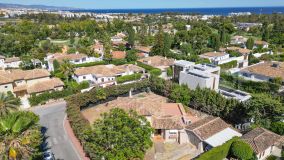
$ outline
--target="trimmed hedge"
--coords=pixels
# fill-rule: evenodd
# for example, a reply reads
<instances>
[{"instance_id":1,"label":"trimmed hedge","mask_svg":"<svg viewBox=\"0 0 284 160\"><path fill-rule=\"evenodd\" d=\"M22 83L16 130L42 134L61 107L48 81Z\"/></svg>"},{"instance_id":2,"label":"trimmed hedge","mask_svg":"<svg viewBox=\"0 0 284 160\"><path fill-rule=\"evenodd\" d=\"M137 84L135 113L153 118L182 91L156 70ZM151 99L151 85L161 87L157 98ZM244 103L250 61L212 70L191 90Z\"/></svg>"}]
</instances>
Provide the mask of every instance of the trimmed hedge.
<instances>
[{"instance_id":1,"label":"trimmed hedge","mask_svg":"<svg viewBox=\"0 0 284 160\"><path fill-rule=\"evenodd\" d=\"M142 75L141 73L134 73L136 74L129 75L118 77L116 79L118 83L123 83L128 81L132 81L141 79Z\"/></svg>"},{"instance_id":2,"label":"trimmed hedge","mask_svg":"<svg viewBox=\"0 0 284 160\"><path fill-rule=\"evenodd\" d=\"M75 67L76 68L83 67L87 67L99 65L105 65L108 63L104 61L96 61L98 62L93 62L80 64L76 64Z\"/></svg>"},{"instance_id":3,"label":"trimmed hedge","mask_svg":"<svg viewBox=\"0 0 284 160\"><path fill-rule=\"evenodd\" d=\"M92 147L88 145L85 143L88 139L88 137L86 137L86 132L91 132L91 126L87 120L85 119L81 113L81 109L88 107L89 104L95 104L99 102L108 98L115 97L128 93L130 89L136 90L140 90L149 86L149 81L147 80L137 82L123 85L118 85L112 86L105 88L95 88L88 92L84 93L80 93L66 98L67 106L67 115L72 128L76 136L80 141L83 146L85 152L86 152L87 156L91 158L91 159L95 159L95 156L92 151Z\"/></svg>"},{"instance_id":4,"label":"trimmed hedge","mask_svg":"<svg viewBox=\"0 0 284 160\"><path fill-rule=\"evenodd\" d=\"M219 65L221 68L222 69L229 69L237 67L237 61L235 60L233 61Z\"/></svg>"},{"instance_id":5,"label":"trimmed hedge","mask_svg":"<svg viewBox=\"0 0 284 160\"><path fill-rule=\"evenodd\" d=\"M253 157L253 153L254 153L252 149L249 144L244 141L238 140L236 141L234 141L231 146L231 154L235 157L239 159L251 159Z\"/></svg>"},{"instance_id":6,"label":"trimmed hedge","mask_svg":"<svg viewBox=\"0 0 284 160\"><path fill-rule=\"evenodd\" d=\"M223 144L223 145L215 147L208 151L204 153L196 159L199 160L222 160L227 157L230 151L230 150L232 143L239 139L240 138L236 137L232 139Z\"/></svg>"},{"instance_id":7,"label":"trimmed hedge","mask_svg":"<svg viewBox=\"0 0 284 160\"><path fill-rule=\"evenodd\" d=\"M159 69L143 63L138 61L137 62L137 66L144 68L147 72L148 71L151 75L160 76L162 73L163 72Z\"/></svg>"}]
</instances>

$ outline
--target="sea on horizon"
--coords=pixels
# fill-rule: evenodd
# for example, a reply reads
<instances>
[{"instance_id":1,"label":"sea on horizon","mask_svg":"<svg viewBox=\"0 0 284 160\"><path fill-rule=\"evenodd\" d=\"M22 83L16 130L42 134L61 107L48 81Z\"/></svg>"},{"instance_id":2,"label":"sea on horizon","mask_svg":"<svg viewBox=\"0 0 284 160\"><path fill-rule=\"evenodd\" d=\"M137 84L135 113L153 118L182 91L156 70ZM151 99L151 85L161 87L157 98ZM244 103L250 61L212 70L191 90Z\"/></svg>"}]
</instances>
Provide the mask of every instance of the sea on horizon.
<instances>
[{"instance_id":1,"label":"sea on horizon","mask_svg":"<svg viewBox=\"0 0 284 160\"><path fill-rule=\"evenodd\" d=\"M156 14L169 12L184 13L193 13L207 15L227 15L231 13L249 12L253 14L265 14L280 13L284 13L284 6L280 7L248 7L224 8L170 8L150 9L90 9L74 10L70 10L68 11L78 12L82 12L103 13L137 13L152 14Z\"/></svg>"}]
</instances>

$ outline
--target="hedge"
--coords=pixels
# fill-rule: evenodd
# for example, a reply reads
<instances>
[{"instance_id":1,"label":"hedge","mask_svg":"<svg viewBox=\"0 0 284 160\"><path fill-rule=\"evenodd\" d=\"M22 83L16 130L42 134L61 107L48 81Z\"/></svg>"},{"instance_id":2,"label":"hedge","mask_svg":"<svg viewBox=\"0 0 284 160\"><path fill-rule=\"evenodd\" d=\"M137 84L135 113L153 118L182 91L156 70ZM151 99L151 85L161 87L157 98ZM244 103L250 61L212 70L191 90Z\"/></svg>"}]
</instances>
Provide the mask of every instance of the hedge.
<instances>
[{"instance_id":1,"label":"hedge","mask_svg":"<svg viewBox=\"0 0 284 160\"><path fill-rule=\"evenodd\" d=\"M220 69L228 69L237 67L237 61L235 60L230 62L218 65L222 68Z\"/></svg>"},{"instance_id":2,"label":"hedge","mask_svg":"<svg viewBox=\"0 0 284 160\"><path fill-rule=\"evenodd\" d=\"M231 155L239 159L245 159L247 160L252 158L254 153L250 145L244 141L238 140L239 141L234 141L231 146Z\"/></svg>"},{"instance_id":3,"label":"hedge","mask_svg":"<svg viewBox=\"0 0 284 160\"><path fill-rule=\"evenodd\" d=\"M118 77L116 79L118 83L123 83L128 81L132 81L141 79L142 75L141 73L134 73L136 74L129 75Z\"/></svg>"},{"instance_id":4,"label":"hedge","mask_svg":"<svg viewBox=\"0 0 284 160\"><path fill-rule=\"evenodd\" d=\"M95 88L88 92L76 94L66 98L67 106L67 115L70 123L75 135L80 141L88 157L92 159L94 155L92 153L92 148L86 144L87 138L85 133L91 131L91 127L89 123L83 116L81 113L81 109L88 107L89 104L95 104L107 98L116 97L120 95L126 94L128 93L130 89L137 90L139 90L145 88L149 86L149 82L148 80L145 80L137 82L123 85L121 85L112 86L105 88Z\"/></svg>"},{"instance_id":5,"label":"hedge","mask_svg":"<svg viewBox=\"0 0 284 160\"><path fill-rule=\"evenodd\" d=\"M159 76L162 74L162 71L159 69L143 63L138 61L137 60L137 64L138 66L143 68L147 71L152 75Z\"/></svg>"},{"instance_id":6,"label":"hedge","mask_svg":"<svg viewBox=\"0 0 284 160\"><path fill-rule=\"evenodd\" d=\"M257 82L249 80L246 80L242 78L231 75L226 73L222 73L221 76L222 79L221 80L231 84L233 88L234 88L238 89L243 90L250 93L264 93L262 92L269 93L278 93L279 88L280 90L280 85L275 83L267 82Z\"/></svg>"},{"instance_id":7,"label":"hedge","mask_svg":"<svg viewBox=\"0 0 284 160\"><path fill-rule=\"evenodd\" d=\"M108 63L105 61L96 61L98 62L94 62L79 64L77 64L76 63L75 68L84 67L89 67L99 65L105 65Z\"/></svg>"},{"instance_id":8,"label":"hedge","mask_svg":"<svg viewBox=\"0 0 284 160\"><path fill-rule=\"evenodd\" d=\"M230 151L230 150L232 143L239 139L238 137L234 137L234 138L228 141L222 145L220 146L215 147L199 156L196 160L222 160L227 157Z\"/></svg>"}]
</instances>

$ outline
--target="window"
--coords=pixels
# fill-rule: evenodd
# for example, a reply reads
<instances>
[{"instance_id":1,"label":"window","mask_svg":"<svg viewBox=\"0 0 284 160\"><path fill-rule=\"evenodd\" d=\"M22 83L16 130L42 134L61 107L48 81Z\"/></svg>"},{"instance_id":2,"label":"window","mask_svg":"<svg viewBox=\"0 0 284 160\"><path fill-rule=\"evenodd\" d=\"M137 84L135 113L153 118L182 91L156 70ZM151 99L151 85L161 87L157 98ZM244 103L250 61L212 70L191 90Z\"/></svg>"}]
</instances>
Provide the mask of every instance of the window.
<instances>
[{"instance_id":1,"label":"window","mask_svg":"<svg viewBox=\"0 0 284 160\"><path fill-rule=\"evenodd\" d=\"M8 86L4 86L4 88L8 88Z\"/></svg>"},{"instance_id":2,"label":"window","mask_svg":"<svg viewBox=\"0 0 284 160\"><path fill-rule=\"evenodd\" d=\"M83 76L83 79L86 79L86 76Z\"/></svg>"},{"instance_id":3,"label":"window","mask_svg":"<svg viewBox=\"0 0 284 160\"><path fill-rule=\"evenodd\" d=\"M104 82L104 78L101 78L101 81Z\"/></svg>"}]
</instances>

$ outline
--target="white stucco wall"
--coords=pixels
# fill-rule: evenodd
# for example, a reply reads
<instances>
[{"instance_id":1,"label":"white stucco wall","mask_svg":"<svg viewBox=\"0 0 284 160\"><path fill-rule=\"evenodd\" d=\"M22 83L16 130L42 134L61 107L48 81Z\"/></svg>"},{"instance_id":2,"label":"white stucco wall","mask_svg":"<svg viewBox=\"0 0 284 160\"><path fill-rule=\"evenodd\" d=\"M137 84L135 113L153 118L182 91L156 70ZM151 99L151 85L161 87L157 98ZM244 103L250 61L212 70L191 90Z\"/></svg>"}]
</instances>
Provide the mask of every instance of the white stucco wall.
<instances>
[{"instance_id":1,"label":"white stucco wall","mask_svg":"<svg viewBox=\"0 0 284 160\"><path fill-rule=\"evenodd\" d=\"M0 85L0 92L8 93L6 92L11 91L13 94L13 87L12 83L8 83L10 84L4 84Z\"/></svg>"}]
</instances>

